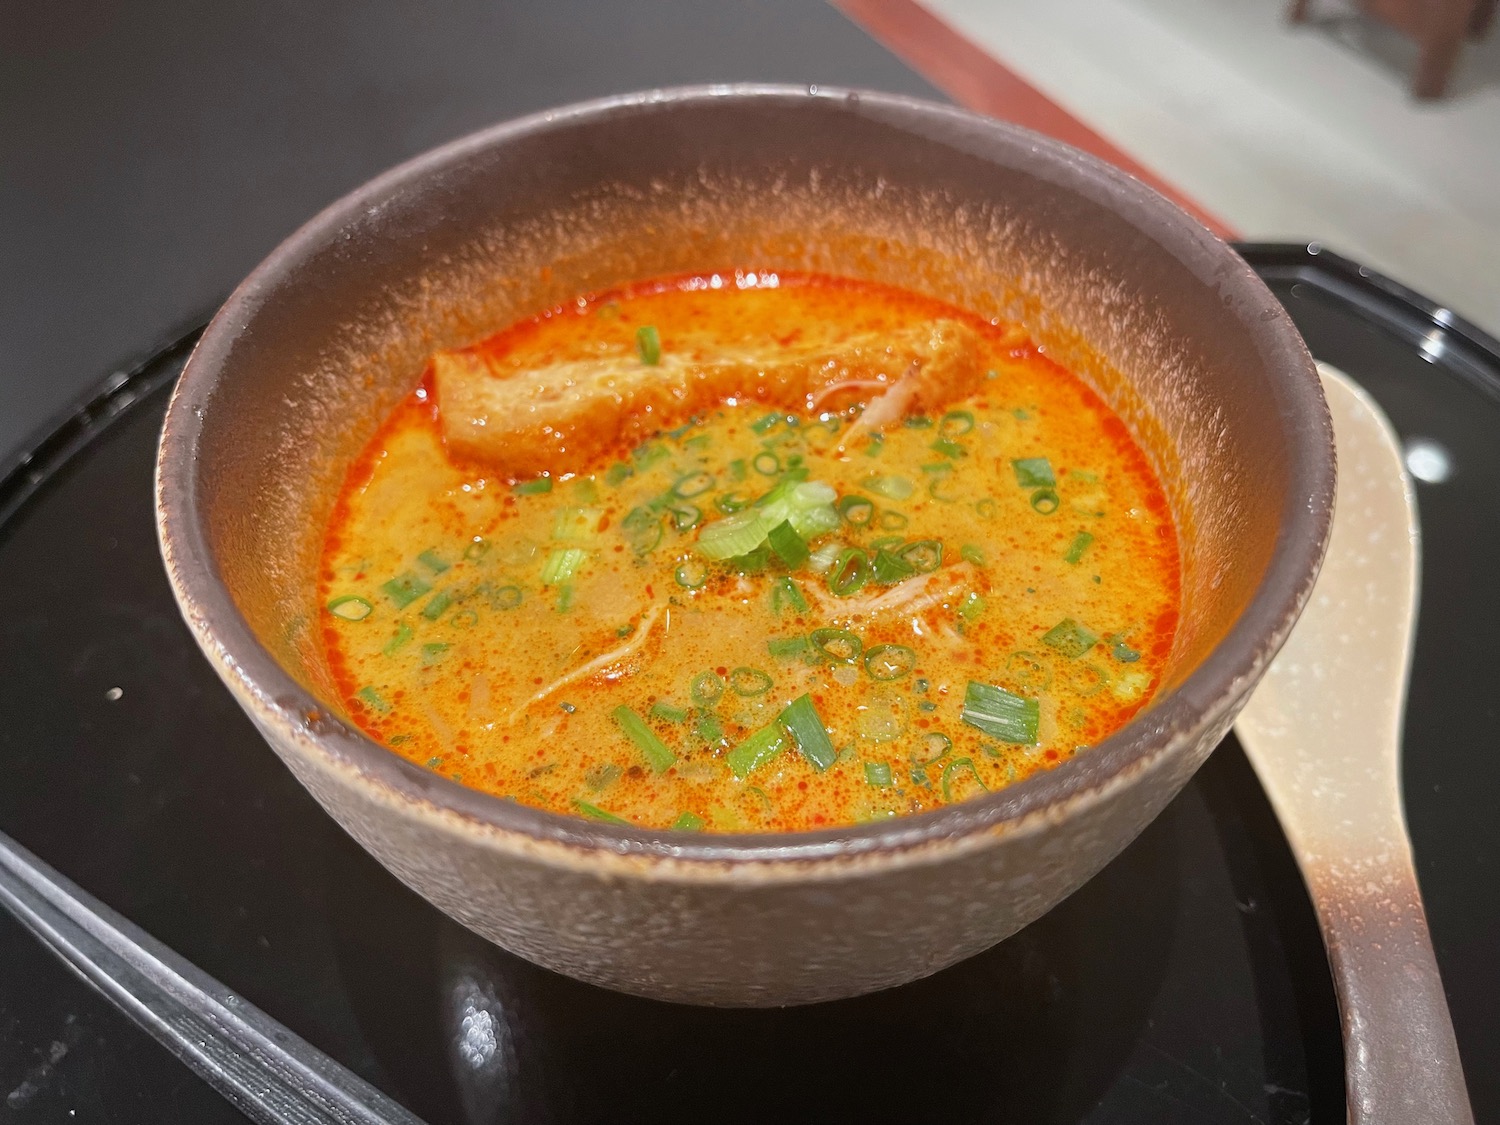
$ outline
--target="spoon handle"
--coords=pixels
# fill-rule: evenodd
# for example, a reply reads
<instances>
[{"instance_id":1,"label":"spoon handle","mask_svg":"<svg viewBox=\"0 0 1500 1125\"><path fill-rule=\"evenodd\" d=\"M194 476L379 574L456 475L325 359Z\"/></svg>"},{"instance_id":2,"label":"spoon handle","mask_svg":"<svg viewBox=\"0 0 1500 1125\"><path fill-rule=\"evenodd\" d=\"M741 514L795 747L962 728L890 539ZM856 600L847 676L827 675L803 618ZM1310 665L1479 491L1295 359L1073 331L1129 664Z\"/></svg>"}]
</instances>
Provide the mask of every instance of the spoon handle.
<instances>
[{"instance_id":1,"label":"spoon handle","mask_svg":"<svg viewBox=\"0 0 1500 1125\"><path fill-rule=\"evenodd\" d=\"M1471 1125L1473 1120L1456 1041L1409 849L1377 857L1367 868L1334 872L1328 866L1304 863L1302 869L1324 936L1343 1023L1348 1119L1351 1125L1406 1125L1420 1121L1436 1125Z\"/></svg>"}]
</instances>

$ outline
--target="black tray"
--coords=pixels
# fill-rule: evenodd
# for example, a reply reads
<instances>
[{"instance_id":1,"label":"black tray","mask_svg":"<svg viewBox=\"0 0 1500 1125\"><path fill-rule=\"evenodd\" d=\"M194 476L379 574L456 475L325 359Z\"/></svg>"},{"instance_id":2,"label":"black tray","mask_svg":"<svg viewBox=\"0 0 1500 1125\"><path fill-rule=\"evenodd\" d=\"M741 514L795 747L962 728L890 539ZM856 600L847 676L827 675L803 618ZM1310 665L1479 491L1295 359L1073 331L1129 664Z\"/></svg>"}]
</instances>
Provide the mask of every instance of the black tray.
<instances>
[{"instance_id":1,"label":"black tray","mask_svg":"<svg viewBox=\"0 0 1500 1125\"><path fill-rule=\"evenodd\" d=\"M634 1000L555 977L487 946L398 885L313 805L254 732L188 639L161 573L150 510L152 461L166 391L187 355L188 339L97 394L0 481L0 653L0 828L238 992L431 1121L1341 1122L1345 1116L1336 1006L1311 910L1272 814L1232 738L1136 844L1057 910L998 948L923 982L859 1000L777 1012L710 1011ZM1479 1120L1500 1116L1500 906L1492 886L1500 854L1500 761L1493 752L1492 638L1500 634L1500 346L1419 297L1315 247L1254 245L1243 250L1292 312L1316 355L1343 368L1379 397L1404 437L1436 441L1453 459L1451 480L1419 488L1425 539L1424 599L1407 733L1406 791L1417 857ZM7 916L0 916L0 1120L243 1121L237 1112L65 970ZM463 1043L493 1033L496 1062L474 1071Z\"/></svg>"}]
</instances>

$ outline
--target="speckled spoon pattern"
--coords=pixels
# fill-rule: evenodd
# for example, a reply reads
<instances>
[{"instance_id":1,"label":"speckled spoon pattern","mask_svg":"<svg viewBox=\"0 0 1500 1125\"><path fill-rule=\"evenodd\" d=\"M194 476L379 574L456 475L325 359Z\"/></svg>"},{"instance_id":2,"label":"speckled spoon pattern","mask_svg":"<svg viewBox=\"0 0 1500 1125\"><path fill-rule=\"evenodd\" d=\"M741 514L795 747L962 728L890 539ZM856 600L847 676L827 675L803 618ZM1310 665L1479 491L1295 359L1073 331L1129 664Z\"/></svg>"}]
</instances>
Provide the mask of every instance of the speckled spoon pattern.
<instances>
[{"instance_id":1,"label":"speckled spoon pattern","mask_svg":"<svg viewBox=\"0 0 1500 1125\"><path fill-rule=\"evenodd\" d=\"M1289 639L1235 723L1235 731L1273 805L1303 874L1324 936L1342 1017L1349 1121L1355 1125L1467 1125L1473 1121L1455 1038L1418 888L1401 795L1400 744L1418 601L1420 536L1414 495L1395 433L1374 401L1340 371L1319 365L1336 435L1338 478L1332 538L1311 599Z\"/></svg>"}]
</instances>

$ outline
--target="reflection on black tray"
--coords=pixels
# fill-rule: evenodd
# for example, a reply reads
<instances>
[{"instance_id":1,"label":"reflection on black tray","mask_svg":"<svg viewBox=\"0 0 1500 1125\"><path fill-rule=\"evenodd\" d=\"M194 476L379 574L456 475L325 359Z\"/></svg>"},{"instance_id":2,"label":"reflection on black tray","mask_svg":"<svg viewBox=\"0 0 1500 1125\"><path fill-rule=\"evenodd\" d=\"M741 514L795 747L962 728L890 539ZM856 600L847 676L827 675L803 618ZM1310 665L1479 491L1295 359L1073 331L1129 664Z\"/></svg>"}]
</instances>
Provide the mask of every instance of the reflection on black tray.
<instances>
[{"instance_id":1,"label":"reflection on black tray","mask_svg":"<svg viewBox=\"0 0 1500 1125\"><path fill-rule=\"evenodd\" d=\"M54 475L0 533L0 572L13 612L0 617L7 672L0 680L0 827L199 965L433 1122L502 1121L1342 1121L1337 1015L1312 915L1269 810L1236 746L1223 746L1179 799L1108 869L1047 917L991 952L907 988L842 1003L782 1011L719 1011L663 1005L603 992L536 969L474 938L393 881L318 810L263 745L191 645L162 579L150 519L151 463L164 395L153 392ZM1452 379L1295 272L1310 263L1285 250L1261 255L1316 351L1372 387L1402 429L1442 443L1460 469L1449 485L1421 492L1429 561L1406 772L1414 835L1479 1119L1496 1106L1499 1041L1483 998L1495 993L1496 906L1476 892L1479 860L1500 858L1500 830L1489 812L1500 798L1500 762L1478 759L1477 719L1450 692L1477 689L1500 606L1482 569L1498 547L1500 400ZM129 1119L206 1122L239 1116L60 970L6 919L0 923L0 1079L39 1075L16 1120L55 1121L81 1099L130 1108ZM139 388L171 379L179 352L137 378Z\"/></svg>"}]
</instances>

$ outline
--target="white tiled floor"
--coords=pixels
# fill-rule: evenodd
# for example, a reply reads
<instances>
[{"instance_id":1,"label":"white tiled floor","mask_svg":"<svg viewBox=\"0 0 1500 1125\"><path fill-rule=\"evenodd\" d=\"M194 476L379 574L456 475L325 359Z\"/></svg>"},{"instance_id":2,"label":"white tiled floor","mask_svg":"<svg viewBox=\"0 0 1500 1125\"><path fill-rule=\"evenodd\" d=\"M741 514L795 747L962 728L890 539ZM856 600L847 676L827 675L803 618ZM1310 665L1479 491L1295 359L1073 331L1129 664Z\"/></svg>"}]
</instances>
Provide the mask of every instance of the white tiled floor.
<instances>
[{"instance_id":1,"label":"white tiled floor","mask_svg":"<svg viewBox=\"0 0 1500 1125\"><path fill-rule=\"evenodd\" d=\"M1287 25L1283 0L922 0L936 13L1087 123L1252 239L1314 239L1388 273L1500 335L1500 27L1465 48L1447 101L1416 103L1407 93L1415 49L1407 40L1350 14L1339 0L1314 0L1312 24Z\"/></svg>"}]
</instances>

